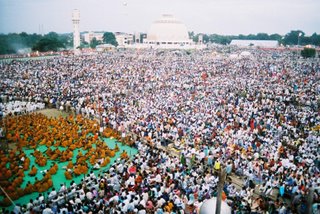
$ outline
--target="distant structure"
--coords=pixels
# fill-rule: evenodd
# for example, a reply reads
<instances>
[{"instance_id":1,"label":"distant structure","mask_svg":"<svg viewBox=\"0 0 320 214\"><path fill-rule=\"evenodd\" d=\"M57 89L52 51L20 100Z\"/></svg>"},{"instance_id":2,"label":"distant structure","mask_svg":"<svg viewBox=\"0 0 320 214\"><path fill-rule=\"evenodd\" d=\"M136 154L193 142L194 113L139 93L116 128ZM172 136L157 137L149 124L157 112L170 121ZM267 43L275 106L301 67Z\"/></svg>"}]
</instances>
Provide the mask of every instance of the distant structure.
<instances>
[{"instance_id":1,"label":"distant structure","mask_svg":"<svg viewBox=\"0 0 320 214\"><path fill-rule=\"evenodd\" d=\"M80 35L79 26L80 18L80 14L79 10L75 9L72 14L73 30L73 40L74 50L76 51L77 49L80 45Z\"/></svg>"},{"instance_id":2,"label":"distant structure","mask_svg":"<svg viewBox=\"0 0 320 214\"><path fill-rule=\"evenodd\" d=\"M198 40L198 44L203 44L203 34L199 34Z\"/></svg>"},{"instance_id":3,"label":"distant structure","mask_svg":"<svg viewBox=\"0 0 320 214\"><path fill-rule=\"evenodd\" d=\"M233 45L241 47L260 47L271 48L275 48L279 46L279 44L277 40L232 40L230 44L231 45Z\"/></svg>"},{"instance_id":4,"label":"distant structure","mask_svg":"<svg viewBox=\"0 0 320 214\"><path fill-rule=\"evenodd\" d=\"M96 46L96 51L101 52L112 51L116 49L116 47L110 44L101 44Z\"/></svg>"},{"instance_id":5,"label":"distant structure","mask_svg":"<svg viewBox=\"0 0 320 214\"><path fill-rule=\"evenodd\" d=\"M137 32L134 34L134 39L135 39L134 43L141 43L141 33Z\"/></svg>"},{"instance_id":6,"label":"distant structure","mask_svg":"<svg viewBox=\"0 0 320 214\"><path fill-rule=\"evenodd\" d=\"M118 44L117 48L147 49L202 49L207 47L203 42L197 44L189 38L189 34L187 28L183 23L179 21L172 15L164 14L157 21L153 22L147 34L143 33L137 33L131 34L119 32L114 33Z\"/></svg>"},{"instance_id":7,"label":"distant structure","mask_svg":"<svg viewBox=\"0 0 320 214\"><path fill-rule=\"evenodd\" d=\"M118 44L119 49L120 48L123 48L127 46L128 45L132 45L134 42L134 36L133 34L129 34L120 32L116 32L115 34L116 40Z\"/></svg>"},{"instance_id":8,"label":"distant structure","mask_svg":"<svg viewBox=\"0 0 320 214\"><path fill-rule=\"evenodd\" d=\"M153 46L151 47L164 48L177 48L190 45L194 43L192 41L189 37L188 31L186 26L172 15L168 14L163 14L161 18L152 23L152 24L147 34L147 38L145 39L144 43Z\"/></svg>"},{"instance_id":9,"label":"distant structure","mask_svg":"<svg viewBox=\"0 0 320 214\"><path fill-rule=\"evenodd\" d=\"M96 38L97 41L103 42L103 37L104 33L102 32L87 32L89 33L84 33L82 34L83 38L84 41L88 43L90 43L94 37L95 38Z\"/></svg>"}]
</instances>

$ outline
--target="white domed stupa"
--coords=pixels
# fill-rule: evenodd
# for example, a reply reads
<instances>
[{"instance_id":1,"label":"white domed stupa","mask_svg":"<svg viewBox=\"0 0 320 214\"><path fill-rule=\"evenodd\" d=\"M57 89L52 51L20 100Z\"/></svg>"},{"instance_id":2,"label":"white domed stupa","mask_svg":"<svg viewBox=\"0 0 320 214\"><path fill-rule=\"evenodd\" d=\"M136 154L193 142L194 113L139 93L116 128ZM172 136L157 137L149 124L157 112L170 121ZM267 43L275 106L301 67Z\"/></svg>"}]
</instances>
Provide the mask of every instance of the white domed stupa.
<instances>
[{"instance_id":1,"label":"white domed stupa","mask_svg":"<svg viewBox=\"0 0 320 214\"><path fill-rule=\"evenodd\" d=\"M151 45L152 47L163 48L178 48L182 46L188 46L194 43L192 41L189 37L187 28L183 23L176 19L173 15L165 14L161 16L161 18L152 23L152 24L147 34L147 37L143 43Z\"/></svg>"}]
</instances>

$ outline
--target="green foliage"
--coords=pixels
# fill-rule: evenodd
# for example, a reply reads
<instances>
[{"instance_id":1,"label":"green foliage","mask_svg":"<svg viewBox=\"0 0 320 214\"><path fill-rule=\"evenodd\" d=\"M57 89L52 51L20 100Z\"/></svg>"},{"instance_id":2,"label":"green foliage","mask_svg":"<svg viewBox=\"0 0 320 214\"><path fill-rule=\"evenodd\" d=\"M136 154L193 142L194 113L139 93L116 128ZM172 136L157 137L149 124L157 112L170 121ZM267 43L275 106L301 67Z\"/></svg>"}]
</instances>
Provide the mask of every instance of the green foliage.
<instances>
[{"instance_id":1,"label":"green foliage","mask_svg":"<svg viewBox=\"0 0 320 214\"><path fill-rule=\"evenodd\" d=\"M317 45L315 46L320 46L320 34L317 35L315 32L310 38L311 42L310 44Z\"/></svg>"},{"instance_id":2,"label":"green foliage","mask_svg":"<svg viewBox=\"0 0 320 214\"><path fill-rule=\"evenodd\" d=\"M296 31L291 31L291 32L286 34L283 40L284 44L289 45L301 45L301 37L304 37L304 32L303 32L300 30L294 30Z\"/></svg>"},{"instance_id":3,"label":"green foliage","mask_svg":"<svg viewBox=\"0 0 320 214\"><path fill-rule=\"evenodd\" d=\"M309 37L305 36L305 34L304 32L300 30L295 30L297 31L291 31L291 32L286 34L282 41L284 45L303 45L301 46L309 45L313 45L320 46L320 34L315 34L317 33L311 34L313 35Z\"/></svg>"},{"instance_id":4,"label":"green foliage","mask_svg":"<svg viewBox=\"0 0 320 214\"><path fill-rule=\"evenodd\" d=\"M0 54L13 54L18 53L19 50L29 48L31 43L32 45L34 41L38 39L37 35L35 34L29 35L24 32L23 32L19 34L15 33L11 33L6 35L1 34L0 37Z\"/></svg>"},{"instance_id":5,"label":"green foliage","mask_svg":"<svg viewBox=\"0 0 320 214\"><path fill-rule=\"evenodd\" d=\"M60 48L69 47L73 47L73 39L71 33L65 34L58 34L54 32L50 32L44 36L37 34L28 34L24 32L18 33L12 33L5 35L0 33L0 54L14 54L18 53L22 49L31 48L34 50L44 51L51 50L57 50ZM320 34L315 33L310 36L305 36L304 32L300 30L294 30L287 33L284 37L278 34L273 34L269 35L265 33L259 33L255 35L254 34L244 35L241 34L237 36L233 35L204 34L203 35L203 43L209 43L228 44L234 39L259 40L276 40L285 45L311 45L320 46ZM112 32L106 32L103 37L103 41L107 44L118 45L115 36ZM196 35L194 32L189 32L190 38L197 42L199 34ZM90 47L96 47L98 41L92 41L90 44ZM145 35L141 34L141 40L142 42ZM87 47L88 44L82 44L83 47ZM51 42L53 44L48 44Z\"/></svg>"},{"instance_id":6,"label":"green foliage","mask_svg":"<svg viewBox=\"0 0 320 214\"><path fill-rule=\"evenodd\" d=\"M316 53L316 50L313 48L304 48L301 52L301 56L305 58L308 58L315 57Z\"/></svg>"},{"instance_id":7,"label":"green foliage","mask_svg":"<svg viewBox=\"0 0 320 214\"><path fill-rule=\"evenodd\" d=\"M59 39L59 35L55 32L50 32L44 36L47 38L52 39Z\"/></svg>"},{"instance_id":8,"label":"green foliage","mask_svg":"<svg viewBox=\"0 0 320 214\"><path fill-rule=\"evenodd\" d=\"M51 37L50 37L51 36L40 39L32 48L32 50L37 51L43 52L52 51L57 51L61 48L63 48L65 47L63 43L57 38Z\"/></svg>"},{"instance_id":9,"label":"green foliage","mask_svg":"<svg viewBox=\"0 0 320 214\"><path fill-rule=\"evenodd\" d=\"M54 32L49 33L44 36L37 34L28 34L23 32L19 34L15 33L11 33L6 35L0 33L0 54L16 54L23 49L30 49L42 51L51 50L57 50L64 47L72 47L72 34L64 34L60 35ZM51 41L54 44L46 44Z\"/></svg>"},{"instance_id":10,"label":"green foliage","mask_svg":"<svg viewBox=\"0 0 320 214\"><path fill-rule=\"evenodd\" d=\"M115 46L118 46L118 43L117 43L115 35L111 32L105 32L103 36L103 39L104 43L109 44L111 44Z\"/></svg>"},{"instance_id":11,"label":"green foliage","mask_svg":"<svg viewBox=\"0 0 320 214\"><path fill-rule=\"evenodd\" d=\"M260 40L270 40L270 38L268 34L266 33L259 33L255 36Z\"/></svg>"},{"instance_id":12,"label":"green foliage","mask_svg":"<svg viewBox=\"0 0 320 214\"><path fill-rule=\"evenodd\" d=\"M208 42L216 43L220 44L224 44L225 45L230 43L232 39L237 38L234 36L225 36L216 34L212 34L208 36ZM205 37L204 38L205 40Z\"/></svg>"},{"instance_id":13,"label":"green foliage","mask_svg":"<svg viewBox=\"0 0 320 214\"><path fill-rule=\"evenodd\" d=\"M90 44L90 48L96 48L96 46L100 44L99 41L98 42L95 36L91 41Z\"/></svg>"},{"instance_id":14,"label":"green foliage","mask_svg":"<svg viewBox=\"0 0 320 214\"><path fill-rule=\"evenodd\" d=\"M210 39L208 35L204 34L203 37L203 43L208 43Z\"/></svg>"},{"instance_id":15,"label":"green foliage","mask_svg":"<svg viewBox=\"0 0 320 214\"><path fill-rule=\"evenodd\" d=\"M281 35L277 34L272 34L269 36L270 40L274 40L281 41L282 37Z\"/></svg>"},{"instance_id":16,"label":"green foliage","mask_svg":"<svg viewBox=\"0 0 320 214\"><path fill-rule=\"evenodd\" d=\"M14 50L9 48L8 44L7 43L7 37L6 35L2 35L1 33L0 38L0 54L9 54L14 53Z\"/></svg>"},{"instance_id":17,"label":"green foliage","mask_svg":"<svg viewBox=\"0 0 320 214\"><path fill-rule=\"evenodd\" d=\"M313 35L309 37L305 36L304 32L300 30L295 30L297 31L292 31L288 33L283 37L279 34L271 34L269 35L265 33L259 33L255 35L253 34L245 35L241 34L237 36L230 35L226 35L210 34L211 35L203 34L204 42L208 42L222 44L229 44L233 39L248 40L276 40L285 45L309 45L309 44L313 45L320 46L320 34L318 34L314 33ZM197 42L199 34L192 37L193 41Z\"/></svg>"},{"instance_id":18,"label":"green foliage","mask_svg":"<svg viewBox=\"0 0 320 214\"><path fill-rule=\"evenodd\" d=\"M58 38L60 42L61 41L67 49L67 47L72 48L73 46L73 35L69 33L65 34L60 34Z\"/></svg>"},{"instance_id":19,"label":"green foliage","mask_svg":"<svg viewBox=\"0 0 320 214\"><path fill-rule=\"evenodd\" d=\"M69 36L67 35L60 36L60 35L54 32L50 32L44 36L37 41L32 47L32 50L37 51L43 52L52 51L57 51L66 47L66 45L70 45L70 43L71 41Z\"/></svg>"},{"instance_id":20,"label":"green foliage","mask_svg":"<svg viewBox=\"0 0 320 214\"><path fill-rule=\"evenodd\" d=\"M194 31L190 31L192 32L188 32L189 38L193 39L195 36L195 35Z\"/></svg>"}]
</instances>

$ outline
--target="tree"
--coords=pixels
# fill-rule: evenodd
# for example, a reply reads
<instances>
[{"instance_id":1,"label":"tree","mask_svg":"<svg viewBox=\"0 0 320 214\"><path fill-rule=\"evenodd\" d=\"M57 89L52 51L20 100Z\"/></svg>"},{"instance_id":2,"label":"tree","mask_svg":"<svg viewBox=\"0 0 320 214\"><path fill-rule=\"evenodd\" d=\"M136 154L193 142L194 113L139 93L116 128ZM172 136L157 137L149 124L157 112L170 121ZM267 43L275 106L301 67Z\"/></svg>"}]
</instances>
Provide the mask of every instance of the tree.
<instances>
[{"instance_id":1,"label":"tree","mask_svg":"<svg viewBox=\"0 0 320 214\"><path fill-rule=\"evenodd\" d=\"M203 34L203 43L208 43L209 41L209 36L207 34Z\"/></svg>"},{"instance_id":2,"label":"tree","mask_svg":"<svg viewBox=\"0 0 320 214\"><path fill-rule=\"evenodd\" d=\"M233 37L231 36L225 36L216 34L212 34L210 35L209 36L209 41L213 43L222 44L224 44L225 45L230 43L233 38L234 40L234 35Z\"/></svg>"},{"instance_id":3,"label":"tree","mask_svg":"<svg viewBox=\"0 0 320 214\"><path fill-rule=\"evenodd\" d=\"M249 40L253 40L258 39L255 37L257 36L253 34L249 34L246 38Z\"/></svg>"},{"instance_id":4,"label":"tree","mask_svg":"<svg viewBox=\"0 0 320 214\"><path fill-rule=\"evenodd\" d=\"M304 32L300 30L295 30L297 31L291 31L290 33L286 34L284 40L284 44L289 45L301 45L300 42L301 38L303 38L305 34Z\"/></svg>"},{"instance_id":5,"label":"tree","mask_svg":"<svg viewBox=\"0 0 320 214\"><path fill-rule=\"evenodd\" d=\"M115 35L111 32L105 32L103 36L103 39L104 43L109 44L111 44L115 46L118 46L118 44L116 40Z\"/></svg>"},{"instance_id":6,"label":"tree","mask_svg":"<svg viewBox=\"0 0 320 214\"><path fill-rule=\"evenodd\" d=\"M194 40L195 35L194 31L190 31L192 32L188 32L188 35L190 39ZM198 36L198 35L197 34L197 36Z\"/></svg>"},{"instance_id":7,"label":"tree","mask_svg":"<svg viewBox=\"0 0 320 214\"><path fill-rule=\"evenodd\" d=\"M96 38L95 36L90 42L90 48L96 48L97 45L99 45L99 42Z\"/></svg>"},{"instance_id":8,"label":"tree","mask_svg":"<svg viewBox=\"0 0 320 214\"><path fill-rule=\"evenodd\" d=\"M18 54L21 50L25 50L30 48L34 48L34 50L40 50L46 51L46 49L53 50L58 50L59 48L72 45L72 34L64 34L60 35L54 32L49 33L44 36L38 34L32 33L34 34L27 34L28 33L24 32L18 33L10 33L6 35L0 33L0 54ZM49 45L50 42L54 44Z\"/></svg>"},{"instance_id":9,"label":"tree","mask_svg":"<svg viewBox=\"0 0 320 214\"><path fill-rule=\"evenodd\" d=\"M3 54L9 54L14 53L14 50L10 50L7 42L7 36L3 35L0 35L0 52L1 56Z\"/></svg>"},{"instance_id":10,"label":"tree","mask_svg":"<svg viewBox=\"0 0 320 214\"><path fill-rule=\"evenodd\" d=\"M28 47L31 47L42 38L43 38L43 36L39 34L33 33L35 34L32 34L28 35Z\"/></svg>"},{"instance_id":11,"label":"tree","mask_svg":"<svg viewBox=\"0 0 320 214\"><path fill-rule=\"evenodd\" d=\"M189 33L189 38L190 38L194 41L192 42L198 42L199 40L199 34L195 35L192 37L190 37L190 32Z\"/></svg>"},{"instance_id":12,"label":"tree","mask_svg":"<svg viewBox=\"0 0 320 214\"><path fill-rule=\"evenodd\" d=\"M61 48L65 48L64 44L56 38L45 38L47 37L40 39L32 48L32 50L37 51L43 52L52 51L57 51Z\"/></svg>"},{"instance_id":13,"label":"tree","mask_svg":"<svg viewBox=\"0 0 320 214\"><path fill-rule=\"evenodd\" d=\"M269 40L269 35L266 33L259 33L256 35L256 39L259 40Z\"/></svg>"},{"instance_id":14,"label":"tree","mask_svg":"<svg viewBox=\"0 0 320 214\"><path fill-rule=\"evenodd\" d=\"M55 32L50 32L44 36L47 38L54 39L59 39L59 35Z\"/></svg>"},{"instance_id":15,"label":"tree","mask_svg":"<svg viewBox=\"0 0 320 214\"><path fill-rule=\"evenodd\" d=\"M313 48L304 48L301 52L301 56L305 58L308 58L315 57L316 53L316 50Z\"/></svg>"},{"instance_id":16,"label":"tree","mask_svg":"<svg viewBox=\"0 0 320 214\"><path fill-rule=\"evenodd\" d=\"M270 40L276 40L280 42L282 38L282 36L278 34L272 34L269 36Z\"/></svg>"},{"instance_id":17,"label":"tree","mask_svg":"<svg viewBox=\"0 0 320 214\"><path fill-rule=\"evenodd\" d=\"M62 48L65 48L67 44L68 45L70 46L70 38L71 34L60 35L55 32L50 32L44 36L34 44L32 46L32 50L41 51L39 52L53 51L57 51Z\"/></svg>"},{"instance_id":18,"label":"tree","mask_svg":"<svg viewBox=\"0 0 320 214\"><path fill-rule=\"evenodd\" d=\"M73 47L73 37L72 33L67 33L59 35L59 40L67 47Z\"/></svg>"},{"instance_id":19,"label":"tree","mask_svg":"<svg viewBox=\"0 0 320 214\"><path fill-rule=\"evenodd\" d=\"M318 35L315 33L314 32L310 38L311 40L311 44L318 46L320 46L320 35Z\"/></svg>"}]
</instances>

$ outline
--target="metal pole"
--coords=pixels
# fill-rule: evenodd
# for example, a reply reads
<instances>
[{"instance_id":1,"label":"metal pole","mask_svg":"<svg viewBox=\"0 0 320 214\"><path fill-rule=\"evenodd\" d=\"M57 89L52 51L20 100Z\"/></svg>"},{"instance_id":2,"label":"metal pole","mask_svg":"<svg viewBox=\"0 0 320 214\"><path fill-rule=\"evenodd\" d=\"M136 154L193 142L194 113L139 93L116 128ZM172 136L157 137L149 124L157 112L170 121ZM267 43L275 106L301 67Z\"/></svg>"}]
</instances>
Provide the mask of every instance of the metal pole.
<instances>
[{"instance_id":1,"label":"metal pole","mask_svg":"<svg viewBox=\"0 0 320 214\"><path fill-rule=\"evenodd\" d=\"M313 202L314 188L310 188L309 191L309 192L307 196L307 214L312 214L312 206Z\"/></svg>"},{"instance_id":2,"label":"metal pole","mask_svg":"<svg viewBox=\"0 0 320 214\"><path fill-rule=\"evenodd\" d=\"M215 214L220 214L221 212L221 205L222 195L223 187L225 182L226 176L226 172L225 168L223 168L221 167L219 174L219 180L217 188L218 193L217 191L216 207L216 211Z\"/></svg>"},{"instance_id":3,"label":"metal pole","mask_svg":"<svg viewBox=\"0 0 320 214\"><path fill-rule=\"evenodd\" d=\"M10 201L15 207L16 205L6 192L0 185L0 187L1 189Z\"/></svg>"}]
</instances>

